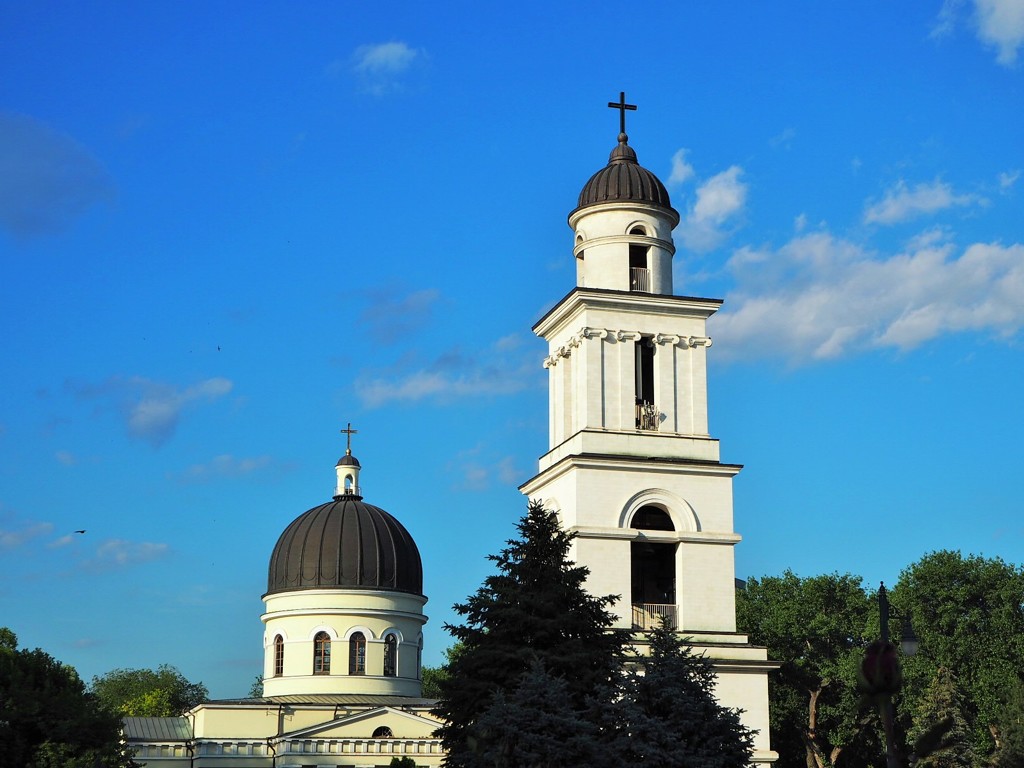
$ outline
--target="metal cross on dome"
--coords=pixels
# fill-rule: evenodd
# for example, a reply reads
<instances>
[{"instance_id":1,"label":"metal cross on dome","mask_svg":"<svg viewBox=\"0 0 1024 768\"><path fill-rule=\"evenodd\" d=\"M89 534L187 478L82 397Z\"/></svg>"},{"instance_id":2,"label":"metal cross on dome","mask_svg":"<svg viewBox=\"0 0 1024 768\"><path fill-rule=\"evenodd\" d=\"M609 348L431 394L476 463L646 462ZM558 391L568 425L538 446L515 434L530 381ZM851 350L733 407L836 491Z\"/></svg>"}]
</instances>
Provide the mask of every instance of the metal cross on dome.
<instances>
[{"instance_id":1,"label":"metal cross on dome","mask_svg":"<svg viewBox=\"0 0 1024 768\"><path fill-rule=\"evenodd\" d=\"M620 133L625 133L625 114L626 110L637 111L637 105L627 104L625 100L625 93L620 91L620 100L618 103L612 102L607 103L609 108L617 108L620 112Z\"/></svg>"},{"instance_id":2,"label":"metal cross on dome","mask_svg":"<svg viewBox=\"0 0 1024 768\"><path fill-rule=\"evenodd\" d=\"M341 433L346 434L347 445L346 446L346 454L351 456L351 435L359 432L351 428L351 424L350 421L347 425L347 428L340 430Z\"/></svg>"}]
</instances>

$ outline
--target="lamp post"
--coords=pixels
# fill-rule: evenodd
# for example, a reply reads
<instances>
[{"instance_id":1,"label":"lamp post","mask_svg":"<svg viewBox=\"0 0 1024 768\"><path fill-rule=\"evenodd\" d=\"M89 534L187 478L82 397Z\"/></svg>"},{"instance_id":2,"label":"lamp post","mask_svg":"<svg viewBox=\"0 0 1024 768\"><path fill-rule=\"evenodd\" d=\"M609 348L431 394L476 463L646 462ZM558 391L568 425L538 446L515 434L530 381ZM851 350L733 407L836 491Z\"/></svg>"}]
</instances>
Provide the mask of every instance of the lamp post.
<instances>
[{"instance_id":1,"label":"lamp post","mask_svg":"<svg viewBox=\"0 0 1024 768\"><path fill-rule=\"evenodd\" d=\"M894 715L892 696L899 690L902 680L899 661L895 646L890 642L889 625L890 617L901 619L901 646L905 655L913 656L919 646L910 621L910 616L894 609L889 605L886 587L881 583L878 592L878 598L881 638L868 646L860 668L859 683L862 691L877 698L885 736L887 764L888 768L901 768L895 748Z\"/></svg>"}]
</instances>

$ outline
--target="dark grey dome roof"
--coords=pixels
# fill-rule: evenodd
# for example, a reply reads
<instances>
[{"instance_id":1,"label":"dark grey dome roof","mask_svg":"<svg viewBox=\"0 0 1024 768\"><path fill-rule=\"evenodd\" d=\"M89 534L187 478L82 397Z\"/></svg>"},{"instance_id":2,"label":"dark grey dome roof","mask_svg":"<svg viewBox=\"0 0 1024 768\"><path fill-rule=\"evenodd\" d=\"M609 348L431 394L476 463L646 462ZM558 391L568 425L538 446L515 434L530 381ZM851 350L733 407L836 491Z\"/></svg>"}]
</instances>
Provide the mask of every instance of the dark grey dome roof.
<instances>
[{"instance_id":1,"label":"dark grey dome roof","mask_svg":"<svg viewBox=\"0 0 1024 768\"><path fill-rule=\"evenodd\" d=\"M419 552L411 536L400 522L383 509L364 503L358 495L347 494L309 510L294 520L281 535L270 558L267 594L294 590L332 588L389 590L422 595L422 567Z\"/></svg>"},{"instance_id":2,"label":"dark grey dome roof","mask_svg":"<svg viewBox=\"0 0 1024 768\"><path fill-rule=\"evenodd\" d=\"M634 201L656 205L669 210L678 218L678 214L672 209L668 191L655 174L639 165L635 151L628 144L628 136L620 132L618 145L610 154L608 165L593 175L584 186L579 196L577 209L600 203Z\"/></svg>"},{"instance_id":3,"label":"dark grey dome roof","mask_svg":"<svg viewBox=\"0 0 1024 768\"><path fill-rule=\"evenodd\" d=\"M351 453L347 453L339 459L336 466L354 466L360 468L362 467L359 462Z\"/></svg>"}]
</instances>

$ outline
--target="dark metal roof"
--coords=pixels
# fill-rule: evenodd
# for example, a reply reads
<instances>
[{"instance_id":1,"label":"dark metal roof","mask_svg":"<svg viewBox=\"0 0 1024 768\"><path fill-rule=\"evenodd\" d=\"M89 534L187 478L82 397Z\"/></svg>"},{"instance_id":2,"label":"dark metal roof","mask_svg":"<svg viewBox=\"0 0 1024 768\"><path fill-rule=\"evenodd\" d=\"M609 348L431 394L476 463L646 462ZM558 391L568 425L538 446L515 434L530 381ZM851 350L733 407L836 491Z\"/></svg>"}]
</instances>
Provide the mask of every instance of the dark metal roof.
<instances>
[{"instance_id":1,"label":"dark metal roof","mask_svg":"<svg viewBox=\"0 0 1024 768\"><path fill-rule=\"evenodd\" d=\"M349 453L347 453L340 458L336 466L350 466L361 467L360 463L356 458Z\"/></svg>"},{"instance_id":2,"label":"dark metal roof","mask_svg":"<svg viewBox=\"0 0 1024 768\"><path fill-rule=\"evenodd\" d=\"M164 741L188 741L192 736L188 719L183 717L124 717L123 722L123 731L126 739Z\"/></svg>"},{"instance_id":3,"label":"dark metal roof","mask_svg":"<svg viewBox=\"0 0 1024 768\"><path fill-rule=\"evenodd\" d=\"M619 142L610 155L608 165L594 174L584 186L579 197L577 210L587 206L609 202L642 202L659 206L669 210L678 218L678 213L672 209L668 191L655 174L639 165L635 151L628 144L628 138L625 133L620 133L618 138Z\"/></svg>"},{"instance_id":4,"label":"dark metal roof","mask_svg":"<svg viewBox=\"0 0 1024 768\"><path fill-rule=\"evenodd\" d=\"M364 503L358 495L342 495L329 502L313 508L296 518L281 535L270 557L267 594L293 590L331 588L352 589L377 589L422 594L422 567L419 552L411 536L401 523L384 510Z\"/></svg>"}]
</instances>

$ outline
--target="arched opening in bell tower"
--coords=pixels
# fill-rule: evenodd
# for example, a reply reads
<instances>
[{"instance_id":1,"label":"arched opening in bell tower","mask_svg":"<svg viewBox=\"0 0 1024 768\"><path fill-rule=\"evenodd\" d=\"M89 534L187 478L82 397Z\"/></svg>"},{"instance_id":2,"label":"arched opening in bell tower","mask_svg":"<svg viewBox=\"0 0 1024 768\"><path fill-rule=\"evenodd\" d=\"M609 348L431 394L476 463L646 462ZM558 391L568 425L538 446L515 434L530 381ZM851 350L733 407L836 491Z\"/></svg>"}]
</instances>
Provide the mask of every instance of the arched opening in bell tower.
<instances>
[{"instance_id":1,"label":"arched opening in bell tower","mask_svg":"<svg viewBox=\"0 0 1024 768\"><path fill-rule=\"evenodd\" d=\"M659 626L664 617L672 628L678 626L677 617L675 580L677 543L663 543L642 539L631 543L631 586L632 624L634 629L647 630ZM629 526L638 530L665 531L675 531L671 519L665 510L652 505L645 505L635 512Z\"/></svg>"},{"instance_id":2,"label":"arched opening in bell tower","mask_svg":"<svg viewBox=\"0 0 1024 768\"><path fill-rule=\"evenodd\" d=\"M629 247L630 291L651 293L650 266L648 262L649 246L630 242ZM646 230L639 225L629 230L630 235L646 236Z\"/></svg>"}]
</instances>

